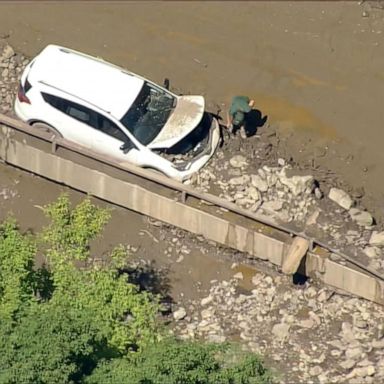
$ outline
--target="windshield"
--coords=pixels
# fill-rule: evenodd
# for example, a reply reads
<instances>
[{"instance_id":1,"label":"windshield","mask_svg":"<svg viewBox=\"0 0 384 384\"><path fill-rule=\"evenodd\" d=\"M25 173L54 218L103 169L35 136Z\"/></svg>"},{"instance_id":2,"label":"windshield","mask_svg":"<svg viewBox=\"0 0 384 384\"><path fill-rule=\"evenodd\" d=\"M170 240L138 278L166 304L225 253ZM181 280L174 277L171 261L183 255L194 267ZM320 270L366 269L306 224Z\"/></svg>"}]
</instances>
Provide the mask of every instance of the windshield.
<instances>
[{"instance_id":1,"label":"windshield","mask_svg":"<svg viewBox=\"0 0 384 384\"><path fill-rule=\"evenodd\" d=\"M176 98L163 90L149 83L145 82L135 101L121 120L121 122L133 135L138 141L144 145L147 145L155 139L167 121L176 104Z\"/></svg>"}]
</instances>

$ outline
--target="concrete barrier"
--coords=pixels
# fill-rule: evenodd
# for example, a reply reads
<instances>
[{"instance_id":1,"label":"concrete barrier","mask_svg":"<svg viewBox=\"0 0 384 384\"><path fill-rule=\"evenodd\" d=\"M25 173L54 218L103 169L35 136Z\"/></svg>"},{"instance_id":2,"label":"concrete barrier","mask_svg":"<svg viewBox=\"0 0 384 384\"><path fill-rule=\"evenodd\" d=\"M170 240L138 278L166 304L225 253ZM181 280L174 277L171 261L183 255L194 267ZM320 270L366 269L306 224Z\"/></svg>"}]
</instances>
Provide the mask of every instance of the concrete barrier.
<instances>
[{"instance_id":1,"label":"concrete barrier","mask_svg":"<svg viewBox=\"0 0 384 384\"><path fill-rule=\"evenodd\" d=\"M7 139L1 141L0 150L0 156L8 163L21 168L105 200L152 217L215 241L223 245L231 247L280 266L291 240L291 236L280 232L278 238L271 235L266 235L258 231L232 222L223 218L157 193L91 168L31 146L10 137L8 129L3 127L2 132Z\"/></svg>"}]
</instances>

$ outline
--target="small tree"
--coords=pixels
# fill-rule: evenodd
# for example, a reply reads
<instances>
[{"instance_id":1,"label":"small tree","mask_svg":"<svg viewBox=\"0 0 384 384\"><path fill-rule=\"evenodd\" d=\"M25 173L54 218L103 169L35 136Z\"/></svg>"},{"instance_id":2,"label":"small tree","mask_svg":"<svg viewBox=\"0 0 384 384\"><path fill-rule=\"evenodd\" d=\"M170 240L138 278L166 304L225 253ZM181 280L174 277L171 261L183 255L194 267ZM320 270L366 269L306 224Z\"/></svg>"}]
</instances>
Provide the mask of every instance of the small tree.
<instances>
[{"instance_id":1,"label":"small tree","mask_svg":"<svg viewBox=\"0 0 384 384\"><path fill-rule=\"evenodd\" d=\"M0 301L0 382L15 383L63 383L80 380L83 375L91 372L100 358L111 358L135 351L156 340L158 333L155 319L158 307L156 298L146 292L140 292L138 288L129 282L129 276L119 270L128 256L121 246L112 251L110 262L101 264L90 258L90 241L98 235L109 218L108 211L95 207L88 198L72 210L67 196L63 195L54 203L43 209L52 222L43 232L41 238L48 266L48 273L33 270L33 263L36 253L36 244L30 237L21 235L13 221L6 222L0 229L0 262L1 270Z\"/></svg>"}]
</instances>

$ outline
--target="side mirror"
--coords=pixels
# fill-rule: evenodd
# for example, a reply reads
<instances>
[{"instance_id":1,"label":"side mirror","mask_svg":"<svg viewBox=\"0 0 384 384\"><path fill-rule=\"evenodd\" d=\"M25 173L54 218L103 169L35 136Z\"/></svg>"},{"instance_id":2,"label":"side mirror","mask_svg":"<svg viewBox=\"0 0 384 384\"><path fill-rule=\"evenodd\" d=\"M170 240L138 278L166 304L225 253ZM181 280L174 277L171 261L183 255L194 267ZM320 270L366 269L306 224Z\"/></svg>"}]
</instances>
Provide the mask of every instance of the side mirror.
<instances>
[{"instance_id":1,"label":"side mirror","mask_svg":"<svg viewBox=\"0 0 384 384\"><path fill-rule=\"evenodd\" d=\"M163 87L168 90L169 90L170 84L170 80L167 78L164 79Z\"/></svg>"},{"instance_id":2,"label":"side mirror","mask_svg":"<svg viewBox=\"0 0 384 384\"><path fill-rule=\"evenodd\" d=\"M132 142L130 141L128 141L126 142L120 146L120 150L125 154L127 154L133 147L134 149L134 146Z\"/></svg>"}]
</instances>

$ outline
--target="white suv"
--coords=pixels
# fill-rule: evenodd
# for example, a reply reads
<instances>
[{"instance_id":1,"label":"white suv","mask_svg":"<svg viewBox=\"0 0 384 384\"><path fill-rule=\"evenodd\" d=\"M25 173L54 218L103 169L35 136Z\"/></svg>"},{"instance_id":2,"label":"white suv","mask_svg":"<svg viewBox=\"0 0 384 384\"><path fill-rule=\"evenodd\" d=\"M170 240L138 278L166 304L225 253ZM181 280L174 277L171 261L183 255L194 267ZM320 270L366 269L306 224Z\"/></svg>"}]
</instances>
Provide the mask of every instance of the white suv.
<instances>
[{"instance_id":1,"label":"white suv","mask_svg":"<svg viewBox=\"0 0 384 384\"><path fill-rule=\"evenodd\" d=\"M170 92L166 87L161 87L142 77L97 58L55 45L48 45L41 53L30 62L24 71L15 103L15 111L18 117L32 126L49 131L56 136L61 137L102 154L110 155L121 163L129 162L139 166L155 170L179 181L185 180L207 163L217 147L220 136L218 120L204 112L205 103L203 96L179 96Z\"/></svg>"}]
</instances>

